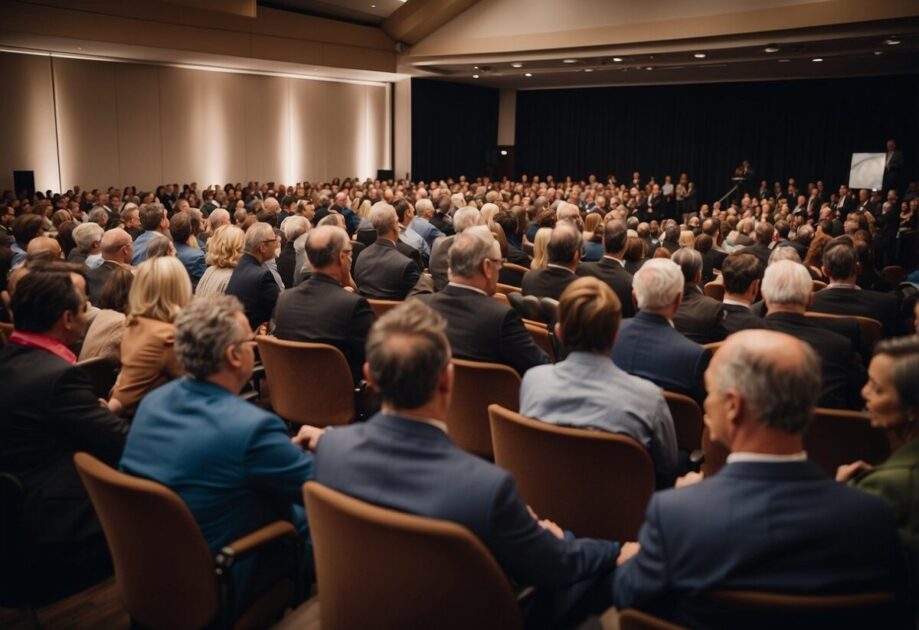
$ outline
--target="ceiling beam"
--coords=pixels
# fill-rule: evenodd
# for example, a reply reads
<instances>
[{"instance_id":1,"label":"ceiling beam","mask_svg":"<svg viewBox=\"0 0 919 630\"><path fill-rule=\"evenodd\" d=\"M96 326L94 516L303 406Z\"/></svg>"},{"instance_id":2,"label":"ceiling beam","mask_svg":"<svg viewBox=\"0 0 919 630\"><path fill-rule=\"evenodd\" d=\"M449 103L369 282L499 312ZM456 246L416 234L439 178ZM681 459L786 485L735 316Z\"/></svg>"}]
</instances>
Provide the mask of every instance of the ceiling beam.
<instances>
[{"instance_id":1,"label":"ceiling beam","mask_svg":"<svg viewBox=\"0 0 919 630\"><path fill-rule=\"evenodd\" d=\"M397 41L412 45L417 43L475 4L479 0L409 0L387 18L381 25L382 29L392 38Z\"/></svg>"}]
</instances>

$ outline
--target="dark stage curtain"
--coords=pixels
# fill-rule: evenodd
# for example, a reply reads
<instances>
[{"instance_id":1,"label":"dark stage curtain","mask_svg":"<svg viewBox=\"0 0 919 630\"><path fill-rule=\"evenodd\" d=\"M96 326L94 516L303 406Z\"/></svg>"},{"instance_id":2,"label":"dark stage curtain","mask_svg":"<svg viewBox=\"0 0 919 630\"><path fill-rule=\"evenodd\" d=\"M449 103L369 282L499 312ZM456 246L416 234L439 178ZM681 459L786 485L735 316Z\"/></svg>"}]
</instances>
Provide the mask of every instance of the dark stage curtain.
<instances>
[{"instance_id":1,"label":"dark stage curtain","mask_svg":"<svg viewBox=\"0 0 919 630\"><path fill-rule=\"evenodd\" d=\"M919 75L863 78L666 86L519 91L516 98L516 174L583 178L592 173L602 179L614 173L620 182L629 182L634 169L640 171L644 182L653 175L659 183L667 173L676 179L685 171L698 187L700 202L715 200L730 189L734 167L746 158L754 167L757 187L761 179L784 182L794 176L801 191L808 181L824 180L828 193L847 181L852 152L885 152L885 139L894 137L906 160L904 176L914 177L919 149Z\"/></svg>"},{"instance_id":2,"label":"dark stage curtain","mask_svg":"<svg viewBox=\"0 0 919 630\"><path fill-rule=\"evenodd\" d=\"M412 79L412 177L415 181L464 176L471 179L485 174L487 154L496 148L499 94L497 89L426 79Z\"/></svg>"}]
</instances>

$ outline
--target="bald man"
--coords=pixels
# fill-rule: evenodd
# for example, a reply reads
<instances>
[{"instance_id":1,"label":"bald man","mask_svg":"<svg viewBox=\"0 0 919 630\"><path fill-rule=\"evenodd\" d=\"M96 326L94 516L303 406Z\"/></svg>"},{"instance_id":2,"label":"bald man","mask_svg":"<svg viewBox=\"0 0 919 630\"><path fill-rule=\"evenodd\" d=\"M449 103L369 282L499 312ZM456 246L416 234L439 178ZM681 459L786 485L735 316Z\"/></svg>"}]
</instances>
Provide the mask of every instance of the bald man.
<instances>
[{"instance_id":1,"label":"bald man","mask_svg":"<svg viewBox=\"0 0 919 630\"><path fill-rule=\"evenodd\" d=\"M808 594L895 591L901 579L901 551L892 509L882 500L834 482L807 458L801 435L811 417L820 391L819 358L808 345L784 333L749 329L729 336L706 370L705 422L712 438L732 451L720 473L704 481L698 472L679 479L676 488L653 495L637 543L626 545L619 560L614 589L617 608L635 607L651 611L688 627L748 627L750 620L691 596L719 589ZM821 617L821 627L852 627ZM892 627L890 618L874 621L875 627Z\"/></svg>"},{"instance_id":2,"label":"bald man","mask_svg":"<svg viewBox=\"0 0 919 630\"><path fill-rule=\"evenodd\" d=\"M103 235L100 244L100 251L102 258L101 266L86 271L87 295L92 304L98 303L103 289L112 271L119 266L130 268L133 254L133 241L131 236L125 229L117 228L106 231Z\"/></svg>"},{"instance_id":3,"label":"bald man","mask_svg":"<svg viewBox=\"0 0 919 630\"><path fill-rule=\"evenodd\" d=\"M354 382L359 383L364 359L364 347L368 332L374 320L368 300L356 293L356 286L351 276L352 243L343 227L324 225L307 232L304 248L312 269L310 277L296 286L280 293L274 312L274 335L281 339L331 344L341 350L349 364Z\"/></svg>"},{"instance_id":4,"label":"bald man","mask_svg":"<svg viewBox=\"0 0 919 630\"><path fill-rule=\"evenodd\" d=\"M27 255L27 262L29 263L41 260L44 261L54 261L63 259L62 250L59 243L56 239L46 236L39 236L34 238L28 243L26 251Z\"/></svg>"}]
</instances>

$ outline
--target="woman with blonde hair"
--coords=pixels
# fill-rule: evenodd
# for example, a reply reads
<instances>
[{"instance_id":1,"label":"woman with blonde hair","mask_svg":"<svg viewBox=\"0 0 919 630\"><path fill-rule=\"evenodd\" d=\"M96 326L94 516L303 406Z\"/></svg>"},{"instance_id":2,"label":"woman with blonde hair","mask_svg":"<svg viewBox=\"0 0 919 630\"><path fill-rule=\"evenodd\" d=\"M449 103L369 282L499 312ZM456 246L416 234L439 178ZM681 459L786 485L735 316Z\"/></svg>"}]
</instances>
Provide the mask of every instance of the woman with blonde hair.
<instances>
[{"instance_id":1,"label":"woman with blonde hair","mask_svg":"<svg viewBox=\"0 0 919 630\"><path fill-rule=\"evenodd\" d=\"M187 270L178 258L167 256L147 260L138 266L128 299L128 311L121 349L122 366L108 403L109 409L116 413L132 415L143 396L156 387L182 374L182 366L176 357L173 348L175 329L174 322L179 313L191 299L192 289Z\"/></svg>"},{"instance_id":2,"label":"woman with blonde hair","mask_svg":"<svg viewBox=\"0 0 919 630\"><path fill-rule=\"evenodd\" d=\"M233 272L243 252L245 235L241 229L232 225L226 225L219 228L208 242L208 251L205 259L208 266L195 290L195 296L207 296L224 294Z\"/></svg>"},{"instance_id":3,"label":"woman with blonde hair","mask_svg":"<svg viewBox=\"0 0 919 630\"><path fill-rule=\"evenodd\" d=\"M547 248L552 232L552 228L544 227L537 230L534 242L534 255L531 264L531 269L542 269L548 267L548 257Z\"/></svg>"}]
</instances>

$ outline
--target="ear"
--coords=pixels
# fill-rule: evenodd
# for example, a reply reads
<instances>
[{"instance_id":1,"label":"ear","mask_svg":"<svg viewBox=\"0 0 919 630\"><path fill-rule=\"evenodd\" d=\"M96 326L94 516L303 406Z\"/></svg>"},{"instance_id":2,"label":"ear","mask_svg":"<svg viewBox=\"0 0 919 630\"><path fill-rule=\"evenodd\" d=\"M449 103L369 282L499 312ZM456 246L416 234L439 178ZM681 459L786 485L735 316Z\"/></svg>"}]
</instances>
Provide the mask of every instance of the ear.
<instances>
[{"instance_id":1,"label":"ear","mask_svg":"<svg viewBox=\"0 0 919 630\"><path fill-rule=\"evenodd\" d=\"M455 376L453 363L452 362L447 365L446 369L442 372L438 380L437 389L438 392L448 397L452 394Z\"/></svg>"},{"instance_id":2,"label":"ear","mask_svg":"<svg viewBox=\"0 0 919 630\"><path fill-rule=\"evenodd\" d=\"M563 342L562 329L559 321L554 324L553 330L556 337L561 345Z\"/></svg>"},{"instance_id":3,"label":"ear","mask_svg":"<svg viewBox=\"0 0 919 630\"><path fill-rule=\"evenodd\" d=\"M368 362L364 362L362 370L364 379L374 390L378 390L377 384L375 382L372 376L371 370Z\"/></svg>"},{"instance_id":4,"label":"ear","mask_svg":"<svg viewBox=\"0 0 919 630\"><path fill-rule=\"evenodd\" d=\"M241 367L243 362L240 345L234 344L227 348L224 358L229 366L235 369Z\"/></svg>"},{"instance_id":5,"label":"ear","mask_svg":"<svg viewBox=\"0 0 919 630\"><path fill-rule=\"evenodd\" d=\"M736 431L742 420L744 410L745 402L736 389L730 389L722 394L724 402L725 416L732 431Z\"/></svg>"}]
</instances>

